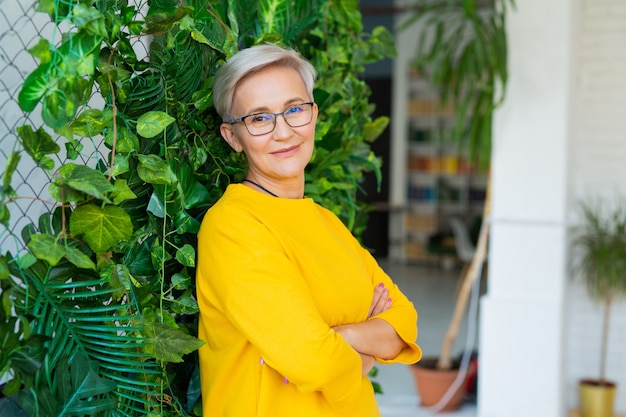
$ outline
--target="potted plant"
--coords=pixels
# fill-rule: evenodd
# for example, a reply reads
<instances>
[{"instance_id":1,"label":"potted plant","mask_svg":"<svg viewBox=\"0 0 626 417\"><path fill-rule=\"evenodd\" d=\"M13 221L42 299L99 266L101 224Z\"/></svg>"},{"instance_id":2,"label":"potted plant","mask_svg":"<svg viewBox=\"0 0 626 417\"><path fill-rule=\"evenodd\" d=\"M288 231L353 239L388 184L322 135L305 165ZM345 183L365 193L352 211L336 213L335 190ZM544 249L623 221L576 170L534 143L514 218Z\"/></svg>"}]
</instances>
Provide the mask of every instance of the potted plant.
<instances>
[{"instance_id":1,"label":"potted plant","mask_svg":"<svg viewBox=\"0 0 626 417\"><path fill-rule=\"evenodd\" d=\"M626 296L626 209L619 204L613 209L608 208L607 204L597 203L582 203L582 224L574 230L573 242L575 250L573 260L574 276L581 277L584 282L589 295L603 310L598 374L594 377L582 379L579 383L579 408L582 417L614 417L614 402L617 388L615 383L607 379L606 371L610 316L612 304L617 298Z\"/></svg>"},{"instance_id":2,"label":"potted plant","mask_svg":"<svg viewBox=\"0 0 626 417\"><path fill-rule=\"evenodd\" d=\"M320 108L315 155L307 170L306 194L336 213L357 236L362 232L367 210L356 194L365 172L374 171L380 179L380 162L369 146L388 125L388 117L371 118L370 88L357 77L365 65L396 54L392 35L382 27L364 34L357 1L246 1L213 2L209 0L142 2L140 8L135 2L99 0L60 2L39 0L37 10L48 14L56 28L54 43L43 38L29 50L39 61L39 66L25 78L18 100L23 112L41 111L43 126L22 125L16 129L21 147L10 155L4 167L0 189L0 223L10 230L12 204L20 197L12 183L13 174L20 171L20 159L27 154L50 179L48 189L52 202L39 201L42 214L37 224L29 224L15 240L23 244L17 253L0 253L0 289L3 303L0 318L0 395L30 415L148 415L175 416L199 415L200 393L195 350L203 343L197 339L197 305L194 296L196 234L203 215L231 181L239 181L243 173L242 161L218 135L220 120L212 107L211 78L221 63L240 48L267 41L295 47L314 64L320 75L314 96Z\"/></svg>"},{"instance_id":3,"label":"potted plant","mask_svg":"<svg viewBox=\"0 0 626 417\"><path fill-rule=\"evenodd\" d=\"M453 138L461 149L466 150L470 160L478 166L488 170L491 153L492 117L494 111L504 100L508 73L507 60L506 14L508 6L515 6L514 0L497 0L490 2L474 0L460 1L436 0L428 2L416 1L412 7L407 8L411 16L400 28L406 28L412 25L420 25L421 34L418 38L414 66L429 79L430 83L440 91L442 108L449 102L455 109L456 115ZM488 181L480 231L473 260L461 280L452 318L442 344L440 355L435 358L426 358L410 367L415 377L419 397L423 406L432 406L445 411L458 408L463 397L463 384L457 383L456 393L449 390L451 384L457 380L459 362L452 361L452 347L465 314L473 285L479 279L487 253L491 196L490 177ZM440 388L431 395L422 389L436 385ZM440 382L434 383L429 378L434 378Z\"/></svg>"}]
</instances>

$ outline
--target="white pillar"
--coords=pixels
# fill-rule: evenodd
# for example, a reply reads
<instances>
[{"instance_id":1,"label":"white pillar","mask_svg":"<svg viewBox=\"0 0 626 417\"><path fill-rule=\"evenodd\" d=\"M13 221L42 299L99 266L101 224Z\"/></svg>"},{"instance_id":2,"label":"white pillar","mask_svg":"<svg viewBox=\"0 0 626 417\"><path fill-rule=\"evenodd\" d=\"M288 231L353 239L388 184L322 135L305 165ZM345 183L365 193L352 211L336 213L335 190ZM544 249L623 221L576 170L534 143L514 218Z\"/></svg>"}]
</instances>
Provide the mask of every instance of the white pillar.
<instances>
[{"instance_id":1,"label":"white pillar","mask_svg":"<svg viewBox=\"0 0 626 417\"><path fill-rule=\"evenodd\" d=\"M507 98L495 117L492 167L493 185L493 202L489 262L488 292L481 302L479 361L478 413L479 417L565 417L563 348L564 340L564 299L566 284L566 230L568 127L571 63L571 38L572 6L568 0L523 0L508 15L509 59L510 75Z\"/></svg>"}]
</instances>

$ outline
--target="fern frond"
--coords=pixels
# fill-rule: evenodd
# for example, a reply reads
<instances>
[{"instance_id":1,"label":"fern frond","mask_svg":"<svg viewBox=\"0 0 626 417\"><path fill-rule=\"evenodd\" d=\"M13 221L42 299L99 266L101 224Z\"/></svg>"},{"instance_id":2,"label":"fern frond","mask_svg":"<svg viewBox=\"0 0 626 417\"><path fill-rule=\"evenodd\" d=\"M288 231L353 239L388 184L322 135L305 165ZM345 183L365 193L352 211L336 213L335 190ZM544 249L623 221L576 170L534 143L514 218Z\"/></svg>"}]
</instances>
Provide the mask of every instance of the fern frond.
<instances>
[{"instance_id":1,"label":"fern frond","mask_svg":"<svg viewBox=\"0 0 626 417\"><path fill-rule=\"evenodd\" d=\"M115 288L92 271L82 270L64 261L53 267L39 261L26 270L12 270L13 275L20 276L25 286L17 286L13 291L17 313L21 315L34 314L33 332L50 338L44 345L46 351L41 376L36 379L36 391L55 393L58 388L53 380L44 376L53 373L55 369L62 370L66 361L70 361L81 355L98 366L101 377L115 384L114 401L110 411L119 410L141 410L145 412L159 409L162 396L162 368L145 350L147 340L143 333L143 319L135 307L137 303L130 290L120 299L115 298L121 288ZM15 267L16 262L9 258L9 265ZM45 407L43 403L38 403L38 407Z\"/></svg>"}]
</instances>

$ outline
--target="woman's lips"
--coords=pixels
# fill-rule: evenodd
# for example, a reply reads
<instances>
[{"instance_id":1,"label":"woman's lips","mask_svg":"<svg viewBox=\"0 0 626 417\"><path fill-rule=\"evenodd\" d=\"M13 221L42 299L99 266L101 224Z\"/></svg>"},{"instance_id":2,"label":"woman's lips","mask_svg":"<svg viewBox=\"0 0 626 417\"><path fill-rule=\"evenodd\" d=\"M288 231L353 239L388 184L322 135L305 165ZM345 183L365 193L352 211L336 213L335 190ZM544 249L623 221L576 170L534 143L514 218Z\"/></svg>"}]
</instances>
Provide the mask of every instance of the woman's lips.
<instances>
[{"instance_id":1,"label":"woman's lips","mask_svg":"<svg viewBox=\"0 0 626 417\"><path fill-rule=\"evenodd\" d=\"M277 157L280 158L285 158L290 157L294 155L298 152L300 145L295 145L297 146L294 146L278 150L279 151L272 152L272 155Z\"/></svg>"}]
</instances>

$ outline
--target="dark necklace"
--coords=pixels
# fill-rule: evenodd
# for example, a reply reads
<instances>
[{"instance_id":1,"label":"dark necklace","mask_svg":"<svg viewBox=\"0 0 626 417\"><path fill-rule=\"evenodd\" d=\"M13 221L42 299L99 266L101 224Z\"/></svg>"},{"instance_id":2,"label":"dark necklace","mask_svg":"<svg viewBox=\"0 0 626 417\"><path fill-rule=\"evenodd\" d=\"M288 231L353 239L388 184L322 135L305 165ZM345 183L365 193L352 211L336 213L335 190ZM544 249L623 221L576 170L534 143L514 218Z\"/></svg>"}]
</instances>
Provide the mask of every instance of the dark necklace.
<instances>
[{"instance_id":1,"label":"dark necklace","mask_svg":"<svg viewBox=\"0 0 626 417\"><path fill-rule=\"evenodd\" d=\"M252 184L269 194L274 197L278 197L278 196L261 185L253 181L246 178L241 182L247 182Z\"/></svg>"}]
</instances>

